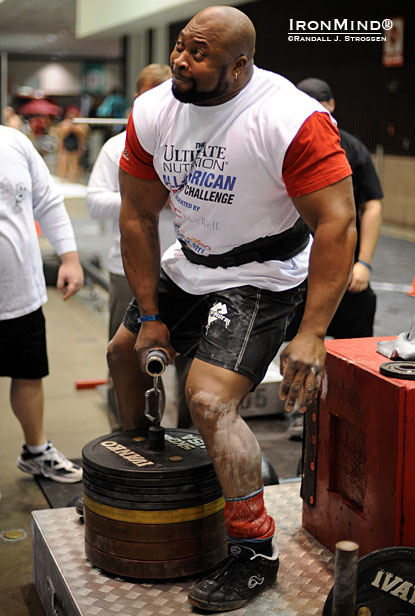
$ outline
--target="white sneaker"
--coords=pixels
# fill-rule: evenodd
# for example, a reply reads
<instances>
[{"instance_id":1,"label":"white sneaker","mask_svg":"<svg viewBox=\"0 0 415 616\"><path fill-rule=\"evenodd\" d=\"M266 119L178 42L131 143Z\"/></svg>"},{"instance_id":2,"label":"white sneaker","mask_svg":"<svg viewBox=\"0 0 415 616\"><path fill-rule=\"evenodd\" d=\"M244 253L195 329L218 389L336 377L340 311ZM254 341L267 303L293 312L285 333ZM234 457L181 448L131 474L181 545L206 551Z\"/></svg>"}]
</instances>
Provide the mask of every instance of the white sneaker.
<instances>
[{"instance_id":1,"label":"white sneaker","mask_svg":"<svg viewBox=\"0 0 415 616\"><path fill-rule=\"evenodd\" d=\"M51 441L48 441L48 445L45 451L39 454L31 454L26 445L23 445L22 450L17 460L17 466L23 471L33 475L41 475L55 481L65 483L75 483L82 480L82 469L66 458L61 452L56 449Z\"/></svg>"}]
</instances>

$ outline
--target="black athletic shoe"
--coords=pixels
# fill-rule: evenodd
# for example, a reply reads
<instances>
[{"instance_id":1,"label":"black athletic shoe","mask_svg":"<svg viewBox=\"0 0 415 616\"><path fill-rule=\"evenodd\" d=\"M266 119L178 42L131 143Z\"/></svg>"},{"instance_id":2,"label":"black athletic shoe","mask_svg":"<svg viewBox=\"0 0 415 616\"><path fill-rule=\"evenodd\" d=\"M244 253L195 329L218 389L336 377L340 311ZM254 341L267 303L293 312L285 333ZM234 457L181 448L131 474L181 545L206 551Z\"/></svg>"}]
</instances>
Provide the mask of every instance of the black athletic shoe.
<instances>
[{"instance_id":1,"label":"black athletic shoe","mask_svg":"<svg viewBox=\"0 0 415 616\"><path fill-rule=\"evenodd\" d=\"M276 577L280 560L275 555L275 547L272 558L261 554L257 554L250 548L233 543L229 543L228 550L229 555L227 559L221 562L215 570L198 581L190 590L188 597L188 602L199 608L210 611L227 611L237 609L243 606L266 587L273 583Z\"/></svg>"}]
</instances>

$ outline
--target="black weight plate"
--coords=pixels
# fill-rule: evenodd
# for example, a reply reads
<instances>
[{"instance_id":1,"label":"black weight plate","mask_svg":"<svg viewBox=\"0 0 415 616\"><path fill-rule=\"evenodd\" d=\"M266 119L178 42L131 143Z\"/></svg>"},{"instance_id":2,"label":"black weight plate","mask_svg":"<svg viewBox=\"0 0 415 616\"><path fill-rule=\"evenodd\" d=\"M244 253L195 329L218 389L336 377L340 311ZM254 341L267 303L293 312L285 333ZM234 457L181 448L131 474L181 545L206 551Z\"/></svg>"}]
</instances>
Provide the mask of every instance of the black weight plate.
<instances>
[{"instance_id":1,"label":"black weight plate","mask_svg":"<svg viewBox=\"0 0 415 616\"><path fill-rule=\"evenodd\" d=\"M415 616L415 548L403 547L392 547L372 552L358 561L356 604L355 616ZM324 607L323 616L330 616L332 611L333 588L329 594Z\"/></svg>"},{"instance_id":2,"label":"black weight plate","mask_svg":"<svg viewBox=\"0 0 415 616\"><path fill-rule=\"evenodd\" d=\"M94 500L101 501L103 496L107 499L119 500L121 502L127 502L136 503L134 508L141 509L144 505L157 503L159 505L163 503L171 505L175 504L176 508L195 506L204 502L215 500L223 495L219 484L215 490L197 490L191 493L181 493L162 495L164 494L138 494L133 491L125 492L121 492L114 489L110 489L96 486L93 482L92 485L84 476L83 481L84 488ZM156 507L147 507L151 509Z\"/></svg>"},{"instance_id":3,"label":"black weight plate","mask_svg":"<svg viewBox=\"0 0 415 616\"><path fill-rule=\"evenodd\" d=\"M113 474L123 477L148 477L160 479L164 477L179 477L184 474L198 476L203 469L210 469L212 465L201 438L197 433L175 429L167 429L166 434L166 445L163 451L153 451L149 449L146 430L136 431L118 432L99 437L85 445L82 451L83 463L104 473L108 471ZM179 456L182 460L176 460Z\"/></svg>"},{"instance_id":4,"label":"black weight plate","mask_svg":"<svg viewBox=\"0 0 415 616\"><path fill-rule=\"evenodd\" d=\"M120 509L146 511L167 511L181 509L186 509L200 506L214 501L218 499L222 496L222 491L215 495L201 495L197 498L189 499L184 498L180 501L173 501L169 500L164 502L156 501L149 502L141 501L139 502L106 496L96 492L84 486L84 490L85 494L95 501L101 504L106 505Z\"/></svg>"},{"instance_id":5,"label":"black weight plate","mask_svg":"<svg viewBox=\"0 0 415 616\"><path fill-rule=\"evenodd\" d=\"M134 542L143 542L154 543L174 541L191 538L196 538L221 529L225 531L225 520L223 508L215 513L199 518L171 523L157 523L146 522L140 523L136 522L115 520L95 513L86 506L84 508L85 525L102 535L115 539L119 539Z\"/></svg>"},{"instance_id":6,"label":"black weight plate","mask_svg":"<svg viewBox=\"0 0 415 616\"><path fill-rule=\"evenodd\" d=\"M148 486L149 487L170 487L178 488L183 485L187 485L207 481L217 481L217 477L213 467L208 470L201 470L197 475L184 473L178 476L149 477L140 477L138 478L134 475L125 477L118 474L111 473L108 469L104 469L98 470L91 466L84 460L82 466L84 471L92 478L101 481L124 485L132 487Z\"/></svg>"},{"instance_id":7,"label":"black weight plate","mask_svg":"<svg viewBox=\"0 0 415 616\"><path fill-rule=\"evenodd\" d=\"M178 494L181 497L192 495L192 493L201 491L205 493L211 493L221 488L216 477L208 481L203 481L195 483L171 486L167 487L131 486L100 479L96 479L83 469L83 483L88 482L84 485L90 484L98 492L103 489L119 493L139 495L162 495L168 497L173 497Z\"/></svg>"},{"instance_id":8,"label":"black weight plate","mask_svg":"<svg viewBox=\"0 0 415 616\"><path fill-rule=\"evenodd\" d=\"M85 525L85 541L96 548L109 555L123 558L136 559L139 554L140 560L167 561L174 559L187 558L208 552L213 546L222 544L226 539L225 529L221 528L215 532L185 540L161 542L135 542L128 539L124 540L114 539L105 535L96 532L87 525Z\"/></svg>"},{"instance_id":9,"label":"black weight plate","mask_svg":"<svg viewBox=\"0 0 415 616\"><path fill-rule=\"evenodd\" d=\"M89 544L85 541L85 551L87 559L95 566L104 571L120 576L130 578L137 578L138 580L155 579L155 580L181 578L201 573L206 571L214 567L227 556L227 541L219 545L217 545L210 551L195 557L176 560L164 561L144 561L115 557L104 553Z\"/></svg>"},{"instance_id":10,"label":"black weight plate","mask_svg":"<svg viewBox=\"0 0 415 616\"><path fill-rule=\"evenodd\" d=\"M393 361L387 362L381 364L379 369L381 374L391 378L411 380L415 380L415 362L411 361Z\"/></svg>"}]
</instances>

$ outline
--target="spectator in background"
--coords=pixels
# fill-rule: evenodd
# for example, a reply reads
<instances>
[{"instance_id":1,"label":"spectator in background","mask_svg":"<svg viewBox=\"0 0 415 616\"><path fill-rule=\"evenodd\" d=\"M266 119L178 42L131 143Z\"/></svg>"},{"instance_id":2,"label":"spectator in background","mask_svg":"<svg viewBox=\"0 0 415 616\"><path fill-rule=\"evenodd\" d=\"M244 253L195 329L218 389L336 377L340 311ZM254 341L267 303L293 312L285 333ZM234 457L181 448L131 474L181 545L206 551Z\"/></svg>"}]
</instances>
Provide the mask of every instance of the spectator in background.
<instances>
[{"instance_id":1,"label":"spectator in background","mask_svg":"<svg viewBox=\"0 0 415 616\"><path fill-rule=\"evenodd\" d=\"M28 122L35 141L36 141L44 137L48 132L50 125L50 120L49 116L45 115L34 115L29 118Z\"/></svg>"},{"instance_id":2,"label":"spectator in background","mask_svg":"<svg viewBox=\"0 0 415 616\"><path fill-rule=\"evenodd\" d=\"M79 260L72 226L65 208L62 196L56 189L45 163L28 138L20 132L8 127L0 126L0 261L2 265L0 272L0 376L11 377L10 399L12 410L21 425L24 437L24 443L16 465L22 470L33 475L42 475L58 482L73 483L82 480L82 471L55 448L52 442L46 439L43 423L43 411L44 405L42 380L48 373L45 326L42 306L47 300L41 255L34 222L39 221L43 233L51 243L61 260L56 287L63 293L64 300L68 299L80 289L83 283L83 273Z\"/></svg>"},{"instance_id":3,"label":"spectator in background","mask_svg":"<svg viewBox=\"0 0 415 616\"><path fill-rule=\"evenodd\" d=\"M340 143L345 152L353 173L352 178L356 212L357 229L358 233L355 254L355 261L350 282L342 301L328 328L327 335L336 338L372 337L375 312L376 308L376 297L370 286L370 276L372 269L372 262L379 236L382 219L382 203L383 193L379 178L375 169L370 153L361 141L343 129L339 127ZM308 78L299 83L296 87L317 100L332 114L335 109L335 100L329 85L320 79Z\"/></svg>"},{"instance_id":4,"label":"spectator in background","mask_svg":"<svg viewBox=\"0 0 415 616\"><path fill-rule=\"evenodd\" d=\"M124 313L132 297L132 293L125 275L122 262L120 247L119 215L121 203L118 178L120 157L125 145L126 130L110 138L102 147L93 168L89 179L87 192L86 205L91 218L112 221L113 239L108 258L108 267L110 274L110 301L109 340L113 337L123 319ZM169 65L150 64L143 69L137 77L134 98L172 77ZM110 382L108 389L108 408L110 425L113 430L120 428L113 387Z\"/></svg>"},{"instance_id":5,"label":"spectator in background","mask_svg":"<svg viewBox=\"0 0 415 616\"><path fill-rule=\"evenodd\" d=\"M98 108L97 111L97 116L101 117L122 118L129 105L122 93L121 87L117 86L110 93L104 100Z\"/></svg>"},{"instance_id":6,"label":"spectator in background","mask_svg":"<svg viewBox=\"0 0 415 616\"><path fill-rule=\"evenodd\" d=\"M121 88L117 85L110 93L99 106L96 111L97 117L104 118L113 118L115 119L124 117L126 112L129 108L129 104L124 97ZM114 124L105 128L105 139L109 139L113 135L125 130L124 129L124 125Z\"/></svg>"},{"instance_id":7,"label":"spectator in background","mask_svg":"<svg viewBox=\"0 0 415 616\"><path fill-rule=\"evenodd\" d=\"M58 163L57 170L58 176L71 182L75 182L79 181L80 167L80 158L85 149L89 129L86 124L76 124L72 121L75 117L79 117L79 110L72 106L67 109L64 120L57 126L56 133L58 141Z\"/></svg>"},{"instance_id":8,"label":"spectator in background","mask_svg":"<svg viewBox=\"0 0 415 616\"><path fill-rule=\"evenodd\" d=\"M6 106L3 110L3 115L4 125L18 130L22 130L23 123L21 117L15 112L14 108L10 106Z\"/></svg>"}]
</instances>

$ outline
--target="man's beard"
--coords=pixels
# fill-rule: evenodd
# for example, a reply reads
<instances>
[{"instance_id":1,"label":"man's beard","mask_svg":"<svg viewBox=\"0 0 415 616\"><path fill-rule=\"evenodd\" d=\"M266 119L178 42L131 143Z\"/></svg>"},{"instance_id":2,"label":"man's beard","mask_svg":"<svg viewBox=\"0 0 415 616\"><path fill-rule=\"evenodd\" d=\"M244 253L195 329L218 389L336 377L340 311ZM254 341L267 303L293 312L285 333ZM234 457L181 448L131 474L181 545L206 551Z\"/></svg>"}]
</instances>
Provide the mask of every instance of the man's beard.
<instances>
[{"instance_id":1,"label":"man's beard","mask_svg":"<svg viewBox=\"0 0 415 616\"><path fill-rule=\"evenodd\" d=\"M227 67L224 65L221 70L219 77L218 84L214 89L204 92L197 92L197 85L195 80L191 79L192 87L184 92L181 92L173 80L172 87L172 91L175 98L181 102L196 104L204 102L207 100L218 98L226 93L231 83L225 78Z\"/></svg>"}]
</instances>

